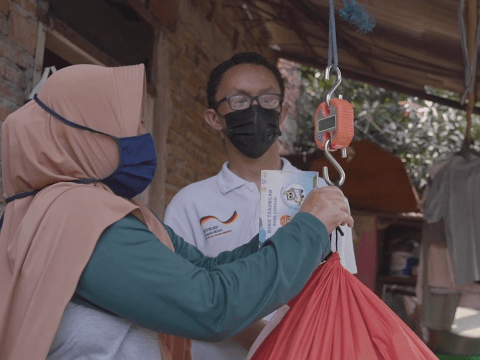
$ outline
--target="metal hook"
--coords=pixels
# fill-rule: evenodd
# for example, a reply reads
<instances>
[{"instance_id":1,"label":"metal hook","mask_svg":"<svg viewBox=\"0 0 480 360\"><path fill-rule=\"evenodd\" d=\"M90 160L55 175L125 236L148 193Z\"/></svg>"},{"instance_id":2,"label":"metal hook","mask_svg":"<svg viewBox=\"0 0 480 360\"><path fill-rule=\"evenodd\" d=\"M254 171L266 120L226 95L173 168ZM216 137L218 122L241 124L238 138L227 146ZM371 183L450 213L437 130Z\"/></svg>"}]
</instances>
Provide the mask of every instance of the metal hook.
<instances>
[{"instance_id":1,"label":"metal hook","mask_svg":"<svg viewBox=\"0 0 480 360\"><path fill-rule=\"evenodd\" d=\"M338 67L334 70L337 72L337 79L330 89L327 93L326 98L326 104L329 109L330 106L330 101L334 91L337 89L341 82L342 78L340 69ZM330 65L326 67L325 76L326 80L329 80L331 68L333 67Z\"/></svg>"},{"instance_id":2,"label":"metal hook","mask_svg":"<svg viewBox=\"0 0 480 360\"><path fill-rule=\"evenodd\" d=\"M336 184L330 180L328 172L328 167L326 166L323 167L323 177L326 182L330 185L335 185L339 187L342 186L345 181L345 173L342 167L341 166L330 153L330 147L331 139L328 139L325 144L324 151L324 153L326 157L338 172L340 175L340 180L339 178L338 184ZM346 158L347 157L347 153L346 148L342 148L341 151L342 152L341 156L342 158Z\"/></svg>"}]
</instances>

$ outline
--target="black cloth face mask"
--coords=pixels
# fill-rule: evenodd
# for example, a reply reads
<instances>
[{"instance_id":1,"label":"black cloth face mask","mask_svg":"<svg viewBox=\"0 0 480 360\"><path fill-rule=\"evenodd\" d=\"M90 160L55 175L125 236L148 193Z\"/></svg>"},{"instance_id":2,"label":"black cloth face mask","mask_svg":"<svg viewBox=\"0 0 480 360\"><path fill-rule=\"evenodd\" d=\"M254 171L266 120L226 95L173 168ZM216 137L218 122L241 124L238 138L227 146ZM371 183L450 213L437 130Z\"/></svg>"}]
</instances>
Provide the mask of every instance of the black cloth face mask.
<instances>
[{"instance_id":1,"label":"black cloth face mask","mask_svg":"<svg viewBox=\"0 0 480 360\"><path fill-rule=\"evenodd\" d=\"M265 154L271 146L281 134L279 127L279 119L280 113L274 109L265 109L258 105L253 105L248 108L243 110L236 110L225 115L226 125L224 133L232 143L241 153L250 158L258 158Z\"/></svg>"}]
</instances>

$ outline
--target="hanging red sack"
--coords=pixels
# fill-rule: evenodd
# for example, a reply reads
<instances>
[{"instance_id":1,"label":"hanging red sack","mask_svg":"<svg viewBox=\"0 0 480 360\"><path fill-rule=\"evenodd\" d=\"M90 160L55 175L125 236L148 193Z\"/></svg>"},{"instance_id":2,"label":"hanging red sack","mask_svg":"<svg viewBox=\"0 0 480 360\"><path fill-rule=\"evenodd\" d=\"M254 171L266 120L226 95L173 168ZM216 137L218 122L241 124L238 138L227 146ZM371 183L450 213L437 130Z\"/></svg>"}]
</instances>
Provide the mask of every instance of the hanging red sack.
<instances>
[{"instance_id":1,"label":"hanging red sack","mask_svg":"<svg viewBox=\"0 0 480 360\"><path fill-rule=\"evenodd\" d=\"M346 359L367 360L425 360L439 360L416 334L379 298L341 265L338 253L334 253L328 260L315 271L301 292L288 304L290 308L284 317L259 346L250 360L341 360Z\"/></svg>"}]
</instances>

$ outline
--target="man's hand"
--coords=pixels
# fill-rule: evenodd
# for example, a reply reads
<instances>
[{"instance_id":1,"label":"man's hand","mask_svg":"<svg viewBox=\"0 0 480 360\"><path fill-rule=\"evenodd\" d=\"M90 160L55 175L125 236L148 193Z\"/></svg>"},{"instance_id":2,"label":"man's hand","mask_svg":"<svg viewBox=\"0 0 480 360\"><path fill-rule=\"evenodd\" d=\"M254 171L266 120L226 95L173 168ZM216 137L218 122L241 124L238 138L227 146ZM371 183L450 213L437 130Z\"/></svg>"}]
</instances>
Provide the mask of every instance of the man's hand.
<instances>
[{"instance_id":1,"label":"man's hand","mask_svg":"<svg viewBox=\"0 0 480 360\"><path fill-rule=\"evenodd\" d=\"M354 221L351 216L349 208L345 201L345 197L340 189L334 186L328 186L316 189L311 191L304 201L300 211L309 213L318 218L325 226L330 235L338 225L347 225L353 228Z\"/></svg>"}]
</instances>

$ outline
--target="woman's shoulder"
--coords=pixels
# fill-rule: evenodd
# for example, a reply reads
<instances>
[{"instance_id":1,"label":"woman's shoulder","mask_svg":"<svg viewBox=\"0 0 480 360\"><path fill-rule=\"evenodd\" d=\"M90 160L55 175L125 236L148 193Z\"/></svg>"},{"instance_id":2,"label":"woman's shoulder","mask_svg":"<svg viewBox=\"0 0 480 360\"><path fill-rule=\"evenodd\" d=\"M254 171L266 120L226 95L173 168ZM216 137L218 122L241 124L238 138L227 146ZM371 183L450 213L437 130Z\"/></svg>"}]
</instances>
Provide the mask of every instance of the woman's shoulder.
<instances>
[{"instance_id":1,"label":"woman's shoulder","mask_svg":"<svg viewBox=\"0 0 480 360\"><path fill-rule=\"evenodd\" d=\"M122 203L129 204L134 207L136 207L126 199L116 195L101 187L96 186L93 184L80 184L69 182L60 182L49 186L40 191L36 196L34 201L44 202L48 200L55 206L69 204L73 208L78 205L95 207L100 208L103 206L109 206L112 204Z\"/></svg>"},{"instance_id":2,"label":"woman's shoulder","mask_svg":"<svg viewBox=\"0 0 480 360\"><path fill-rule=\"evenodd\" d=\"M128 238L131 241L138 238L142 238L144 241L146 237L155 238L155 241L158 241L153 233L149 230L145 224L140 221L137 217L130 213L125 216L112 224L102 233L101 239L106 237L116 239L124 239Z\"/></svg>"}]
</instances>

